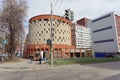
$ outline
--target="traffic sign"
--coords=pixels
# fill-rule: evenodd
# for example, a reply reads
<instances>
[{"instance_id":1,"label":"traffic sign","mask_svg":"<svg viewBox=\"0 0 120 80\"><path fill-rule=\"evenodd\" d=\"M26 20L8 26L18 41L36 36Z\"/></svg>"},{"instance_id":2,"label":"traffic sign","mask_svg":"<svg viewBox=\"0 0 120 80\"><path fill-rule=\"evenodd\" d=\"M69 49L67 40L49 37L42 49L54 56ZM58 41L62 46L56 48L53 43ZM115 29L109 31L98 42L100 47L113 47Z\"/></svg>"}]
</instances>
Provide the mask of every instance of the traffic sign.
<instances>
[{"instance_id":1,"label":"traffic sign","mask_svg":"<svg viewBox=\"0 0 120 80\"><path fill-rule=\"evenodd\" d=\"M8 40L5 39L1 42L4 44L8 44Z\"/></svg>"}]
</instances>

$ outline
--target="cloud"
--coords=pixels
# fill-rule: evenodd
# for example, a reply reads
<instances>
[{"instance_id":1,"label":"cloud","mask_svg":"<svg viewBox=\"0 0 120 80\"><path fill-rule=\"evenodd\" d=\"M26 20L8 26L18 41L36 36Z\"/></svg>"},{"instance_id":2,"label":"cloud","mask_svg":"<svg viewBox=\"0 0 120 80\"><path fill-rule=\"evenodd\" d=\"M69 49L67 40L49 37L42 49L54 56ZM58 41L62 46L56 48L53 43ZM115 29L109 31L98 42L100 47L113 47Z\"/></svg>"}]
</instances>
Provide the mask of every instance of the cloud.
<instances>
[{"instance_id":1,"label":"cloud","mask_svg":"<svg viewBox=\"0 0 120 80\"><path fill-rule=\"evenodd\" d=\"M54 6L56 2L57 1L58 1L54 10L54 14L58 14L59 15L64 14L64 10L70 8L72 9L70 10L73 10L75 14L75 18L76 16L76 14L80 14L79 12L83 13L80 15L79 16L86 14L90 17L94 15L101 15L102 12L103 14L107 12L114 11L114 10L120 12L119 10L120 4L119 6L120 0L63 0L63 1L61 0L40 0L36 2L35 0L30 0L26 2L28 2L29 9L28 16L29 18L34 16L37 15L46 13L49 14L50 12L50 5L52 1L53 5ZM87 11L86 13L83 11ZM62 1L62 3L60 2ZM89 14L88 12L89 10Z\"/></svg>"},{"instance_id":2,"label":"cloud","mask_svg":"<svg viewBox=\"0 0 120 80\"><path fill-rule=\"evenodd\" d=\"M64 15L65 11L64 10L69 8L74 11L74 13L75 21L83 17L87 17L91 19L92 19L96 18L100 16L108 13L114 11L118 13L120 13L120 0L37 0L38 1L34 0L26 0L28 3L29 10L28 13L28 17L27 19L28 21L31 17L42 14L50 14L50 10L51 6L50 8L51 3L53 3L53 7L55 5L56 1L58 1L55 8L54 9L53 13L56 15L60 15L60 16Z\"/></svg>"}]
</instances>

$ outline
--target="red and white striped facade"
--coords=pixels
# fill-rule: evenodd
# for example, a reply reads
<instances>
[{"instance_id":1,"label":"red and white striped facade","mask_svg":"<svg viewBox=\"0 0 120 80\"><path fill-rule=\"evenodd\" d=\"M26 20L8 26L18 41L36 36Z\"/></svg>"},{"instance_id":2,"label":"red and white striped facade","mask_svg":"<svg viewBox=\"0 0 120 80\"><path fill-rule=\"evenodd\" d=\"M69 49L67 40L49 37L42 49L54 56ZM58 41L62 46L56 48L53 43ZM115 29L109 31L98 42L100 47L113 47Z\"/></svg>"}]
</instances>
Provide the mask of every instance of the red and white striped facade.
<instances>
[{"instance_id":1,"label":"red and white striped facade","mask_svg":"<svg viewBox=\"0 0 120 80\"><path fill-rule=\"evenodd\" d=\"M28 40L27 45L27 51L25 55L28 57L31 55L34 56L36 52L40 52L43 51L45 52L44 57L46 58L50 58L50 48L46 43L48 38L49 40L50 38L50 33L51 29L50 27L51 23L50 20L51 16L49 15L37 15L39 16L32 17L29 21L30 25L29 23L29 32L27 42ZM71 35L71 25L72 25L71 21L67 20L66 18L55 15L53 15L53 31L54 35L53 40L53 54L54 58L70 58L71 56L71 52L72 54L72 58L75 54L74 55L75 47L76 46L72 46Z\"/></svg>"}]
</instances>

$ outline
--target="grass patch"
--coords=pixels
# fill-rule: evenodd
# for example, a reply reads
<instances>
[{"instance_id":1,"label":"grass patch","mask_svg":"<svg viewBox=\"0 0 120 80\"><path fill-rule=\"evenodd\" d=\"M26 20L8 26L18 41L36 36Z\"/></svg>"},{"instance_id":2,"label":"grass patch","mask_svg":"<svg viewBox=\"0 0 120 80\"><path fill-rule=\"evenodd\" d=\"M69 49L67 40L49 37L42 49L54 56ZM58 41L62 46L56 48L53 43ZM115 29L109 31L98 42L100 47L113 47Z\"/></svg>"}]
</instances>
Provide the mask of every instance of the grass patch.
<instances>
[{"instance_id":1,"label":"grass patch","mask_svg":"<svg viewBox=\"0 0 120 80\"><path fill-rule=\"evenodd\" d=\"M54 60L54 65L62 65L75 64L89 64L98 63L111 62L116 61L120 61L120 58L115 58L117 57L113 58L77 58L63 59L58 59ZM48 64L50 64L50 61L47 61Z\"/></svg>"}]
</instances>

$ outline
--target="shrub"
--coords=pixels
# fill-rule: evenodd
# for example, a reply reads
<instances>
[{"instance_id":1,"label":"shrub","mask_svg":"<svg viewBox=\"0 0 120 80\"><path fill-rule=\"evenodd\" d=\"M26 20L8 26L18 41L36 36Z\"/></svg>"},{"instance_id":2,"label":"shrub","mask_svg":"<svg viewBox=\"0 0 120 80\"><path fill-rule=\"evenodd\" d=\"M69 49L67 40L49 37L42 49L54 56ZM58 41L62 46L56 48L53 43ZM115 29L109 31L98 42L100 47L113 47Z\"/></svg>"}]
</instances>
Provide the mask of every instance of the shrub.
<instances>
[{"instance_id":1,"label":"shrub","mask_svg":"<svg viewBox=\"0 0 120 80\"><path fill-rule=\"evenodd\" d=\"M54 64L57 65L61 65L74 64L86 64L99 63L107 62L120 61L120 58L115 58L117 57L113 58L77 58L63 59L58 59L54 60ZM50 61L46 62L50 64Z\"/></svg>"}]
</instances>

